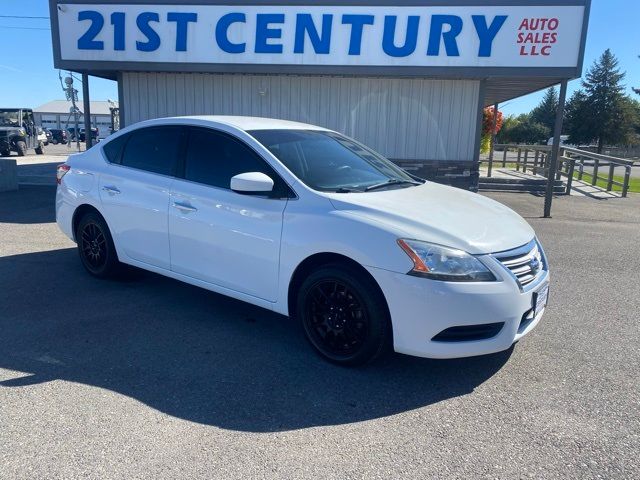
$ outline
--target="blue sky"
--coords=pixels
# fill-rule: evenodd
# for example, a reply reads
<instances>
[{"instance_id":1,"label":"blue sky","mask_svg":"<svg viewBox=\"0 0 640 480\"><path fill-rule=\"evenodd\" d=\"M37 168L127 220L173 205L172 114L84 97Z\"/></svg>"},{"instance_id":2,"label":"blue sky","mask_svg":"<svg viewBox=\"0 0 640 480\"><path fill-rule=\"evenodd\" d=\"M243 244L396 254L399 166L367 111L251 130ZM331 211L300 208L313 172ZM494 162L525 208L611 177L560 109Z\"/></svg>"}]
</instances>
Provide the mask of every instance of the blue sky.
<instances>
[{"instance_id":1,"label":"blue sky","mask_svg":"<svg viewBox=\"0 0 640 480\"><path fill-rule=\"evenodd\" d=\"M57 71L53 67L51 40L48 20L0 18L0 31L2 35L3 52L0 58L0 106L28 106L35 107L54 99L63 98ZM585 57L585 71L606 48L610 48L618 58L621 66L628 73L625 82L630 93L632 86L640 87L640 31L638 24L640 17L640 0L593 0ZM44 0L0 0L0 15L48 16L48 2ZM500 109L507 114L516 114L530 111L540 100L544 93L540 92L508 102ZM117 99L116 82L93 78L90 82L91 96L95 100ZM569 84L569 94L581 85L577 79Z\"/></svg>"}]
</instances>

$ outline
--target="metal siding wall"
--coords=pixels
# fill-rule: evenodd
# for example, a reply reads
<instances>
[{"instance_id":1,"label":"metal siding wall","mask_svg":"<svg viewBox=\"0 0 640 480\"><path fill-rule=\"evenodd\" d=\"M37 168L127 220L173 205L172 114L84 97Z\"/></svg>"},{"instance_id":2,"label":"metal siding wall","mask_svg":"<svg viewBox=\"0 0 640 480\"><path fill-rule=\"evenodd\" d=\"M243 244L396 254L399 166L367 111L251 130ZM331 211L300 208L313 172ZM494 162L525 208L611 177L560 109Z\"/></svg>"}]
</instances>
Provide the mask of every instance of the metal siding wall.
<instances>
[{"instance_id":1,"label":"metal siding wall","mask_svg":"<svg viewBox=\"0 0 640 480\"><path fill-rule=\"evenodd\" d=\"M393 159L405 160L470 161L474 158L473 152L479 90L479 80L436 80L416 78L403 79L315 76L197 74L123 73L123 86L128 124L147 119L167 116L208 114L261 116L288 119L314 124L342 132L359 140Z\"/></svg>"}]
</instances>

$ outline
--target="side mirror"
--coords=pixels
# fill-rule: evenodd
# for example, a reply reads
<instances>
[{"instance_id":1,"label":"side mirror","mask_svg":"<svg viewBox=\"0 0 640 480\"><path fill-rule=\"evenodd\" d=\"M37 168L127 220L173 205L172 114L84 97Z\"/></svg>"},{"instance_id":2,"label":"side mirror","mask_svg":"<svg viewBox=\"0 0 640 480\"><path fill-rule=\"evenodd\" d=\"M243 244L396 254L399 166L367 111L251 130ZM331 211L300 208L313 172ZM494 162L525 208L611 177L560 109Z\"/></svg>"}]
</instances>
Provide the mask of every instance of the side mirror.
<instances>
[{"instance_id":1,"label":"side mirror","mask_svg":"<svg viewBox=\"0 0 640 480\"><path fill-rule=\"evenodd\" d=\"M231 178L230 185L230 189L238 193L268 193L273 191L274 182L270 177L263 173L259 172L249 172L245 173L239 174Z\"/></svg>"}]
</instances>

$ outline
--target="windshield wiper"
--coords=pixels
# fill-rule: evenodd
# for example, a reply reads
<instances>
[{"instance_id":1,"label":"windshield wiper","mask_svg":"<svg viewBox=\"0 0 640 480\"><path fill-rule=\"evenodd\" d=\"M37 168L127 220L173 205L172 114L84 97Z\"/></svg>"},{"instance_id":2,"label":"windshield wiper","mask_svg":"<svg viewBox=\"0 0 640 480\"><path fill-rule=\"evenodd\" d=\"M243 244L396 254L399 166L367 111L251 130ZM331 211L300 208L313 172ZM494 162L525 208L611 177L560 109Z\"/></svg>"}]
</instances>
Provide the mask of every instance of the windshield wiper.
<instances>
[{"instance_id":1,"label":"windshield wiper","mask_svg":"<svg viewBox=\"0 0 640 480\"><path fill-rule=\"evenodd\" d=\"M340 187L330 191L337 193L350 193L359 192L362 190L356 190L349 188L344 187Z\"/></svg>"},{"instance_id":2,"label":"windshield wiper","mask_svg":"<svg viewBox=\"0 0 640 480\"><path fill-rule=\"evenodd\" d=\"M421 183L413 181L407 180L393 179L389 179L388 181L366 187L364 191L367 192L389 186L406 184L411 185L420 185Z\"/></svg>"}]
</instances>

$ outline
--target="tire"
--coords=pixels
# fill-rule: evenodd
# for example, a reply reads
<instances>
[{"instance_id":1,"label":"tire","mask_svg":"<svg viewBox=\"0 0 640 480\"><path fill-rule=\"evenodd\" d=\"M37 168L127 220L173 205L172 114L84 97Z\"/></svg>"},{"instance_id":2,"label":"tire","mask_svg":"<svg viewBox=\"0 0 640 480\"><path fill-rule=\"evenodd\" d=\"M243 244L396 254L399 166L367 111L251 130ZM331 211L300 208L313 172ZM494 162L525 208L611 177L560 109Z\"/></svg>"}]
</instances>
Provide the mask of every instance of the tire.
<instances>
[{"instance_id":1,"label":"tire","mask_svg":"<svg viewBox=\"0 0 640 480\"><path fill-rule=\"evenodd\" d=\"M51 143L53 143L53 145L57 145L59 143L57 139L54 138Z\"/></svg>"},{"instance_id":2,"label":"tire","mask_svg":"<svg viewBox=\"0 0 640 480\"><path fill-rule=\"evenodd\" d=\"M346 366L356 366L365 364L373 361L389 349L392 337L391 324L386 303L375 282L355 268L340 264L330 264L316 269L300 286L296 301L296 316L302 323L307 339L321 356L334 363Z\"/></svg>"},{"instance_id":3,"label":"tire","mask_svg":"<svg viewBox=\"0 0 640 480\"><path fill-rule=\"evenodd\" d=\"M17 141L16 144L16 149L18 156L25 156L27 152L27 146L25 142L23 141Z\"/></svg>"},{"instance_id":4,"label":"tire","mask_svg":"<svg viewBox=\"0 0 640 480\"><path fill-rule=\"evenodd\" d=\"M10 157L11 153L11 151L9 150L5 150L1 152L0 151L0 155L3 157Z\"/></svg>"},{"instance_id":5,"label":"tire","mask_svg":"<svg viewBox=\"0 0 640 480\"><path fill-rule=\"evenodd\" d=\"M108 226L102 217L98 214L94 212L89 212L80 219L75 234L81 261L86 270L92 275L98 278L115 278L122 272L122 264L118 261L117 253Z\"/></svg>"},{"instance_id":6,"label":"tire","mask_svg":"<svg viewBox=\"0 0 640 480\"><path fill-rule=\"evenodd\" d=\"M43 145L41 144L36 147L35 149L35 153L38 155L42 155L44 154Z\"/></svg>"}]
</instances>

